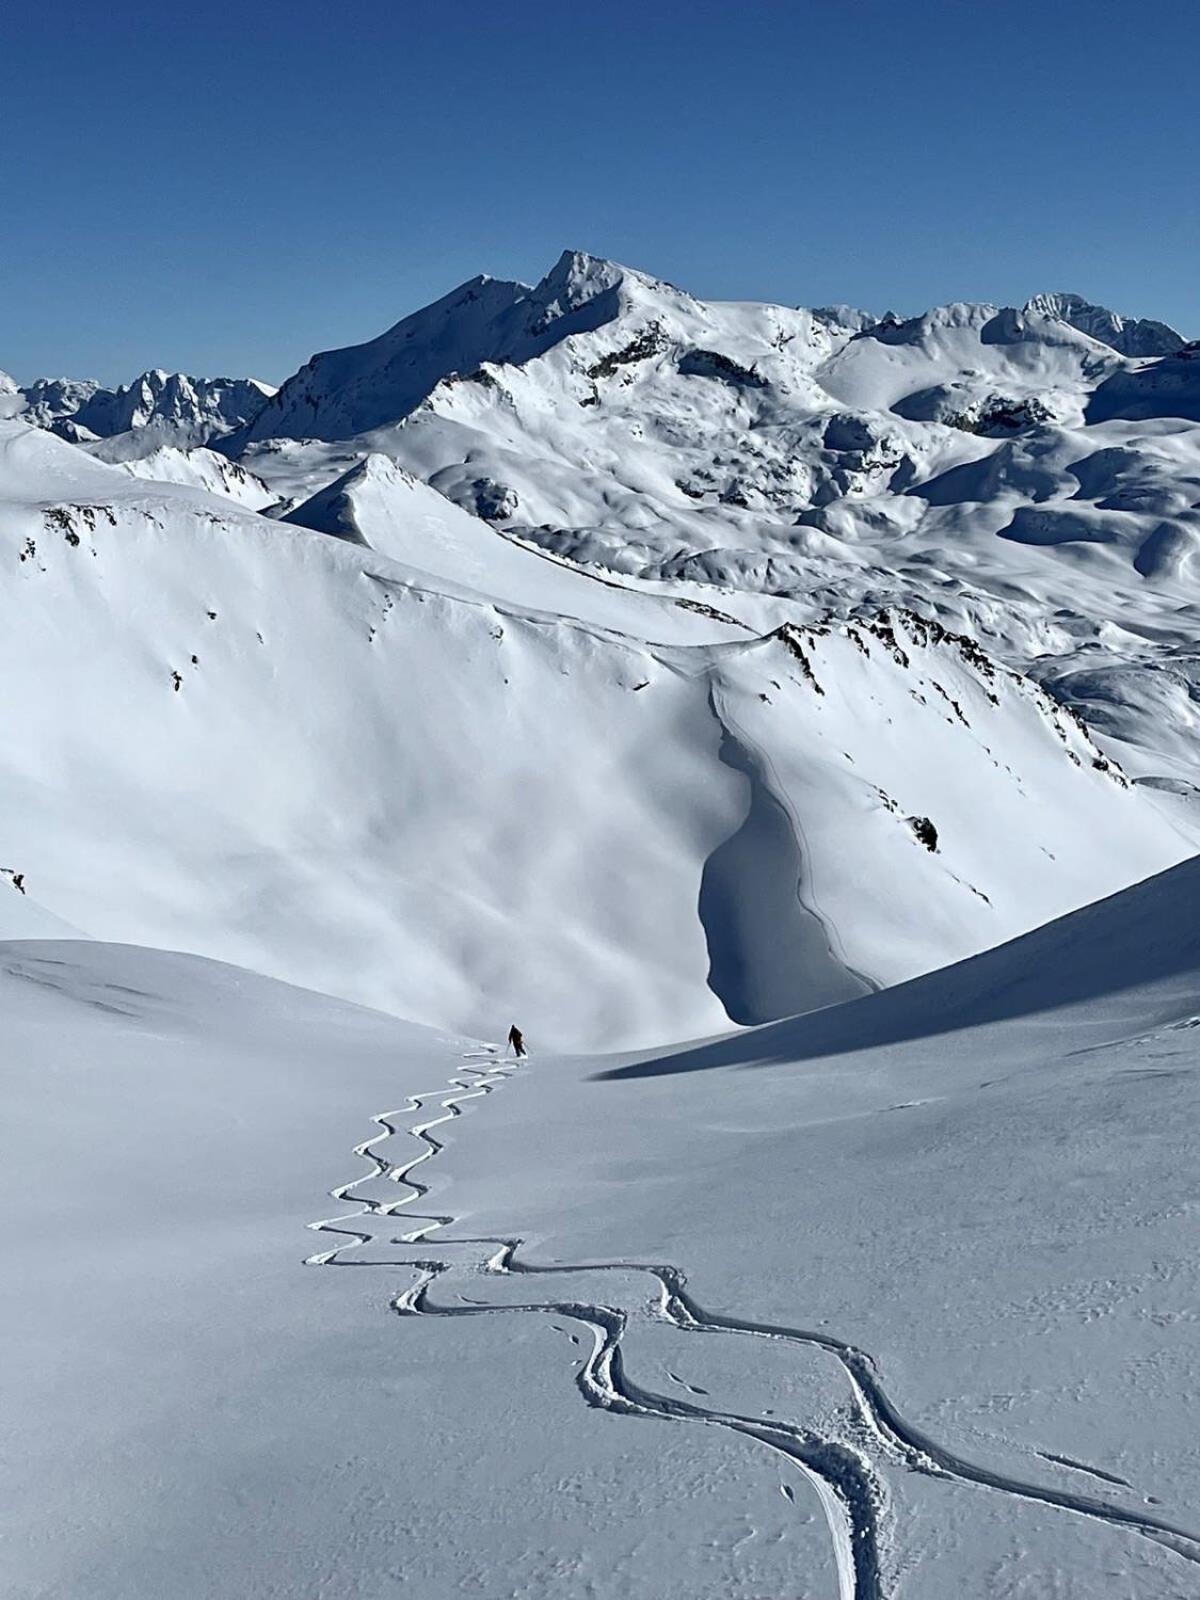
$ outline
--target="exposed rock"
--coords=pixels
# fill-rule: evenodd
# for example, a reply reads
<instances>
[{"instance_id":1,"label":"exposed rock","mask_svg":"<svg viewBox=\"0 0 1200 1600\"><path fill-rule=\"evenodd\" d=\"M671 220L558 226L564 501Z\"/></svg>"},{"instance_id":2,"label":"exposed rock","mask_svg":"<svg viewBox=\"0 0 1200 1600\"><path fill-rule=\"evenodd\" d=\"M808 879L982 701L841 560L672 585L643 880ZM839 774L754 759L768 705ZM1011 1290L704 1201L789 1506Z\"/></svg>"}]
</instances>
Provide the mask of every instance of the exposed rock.
<instances>
[{"instance_id":1,"label":"exposed rock","mask_svg":"<svg viewBox=\"0 0 1200 1600\"><path fill-rule=\"evenodd\" d=\"M612 376L621 366L635 363L649 358L666 348L667 341L659 324L651 323L644 331L623 347L604 356L587 369L587 376L594 380Z\"/></svg>"},{"instance_id":2,"label":"exposed rock","mask_svg":"<svg viewBox=\"0 0 1200 1600\"><path fill-rule=\"evenodd\" d=\"M928 817L918 816L913 816L906 819L916 839L931 852L936 852L938 847L938 833L936 827Z\"/></svg>"},{"instance_id":3,"label":"exposed rock","mask_svg":"<svg viewBox=\"0 0 1200 1600\"><path fill-rule=\"evenodd\" d=\"M765 389L768 382L753 368L749 368L716 351L704 349L691 349L682 356L678 364L678 370L683 375L717 379L738 388Z\"/></svg>"},{"instance_id":4,"label":"exposed rock","mask_svg":"<svg viewBox=\"0 0 1200 1600\"><path fill-rule=\"evenodd\" d=\"M474 513L488 522L503 522L511 520L517 512L519 501L516 491L489 478L479 478L470 486Z\"/></svg>"},{"instance_id":5,"label":"exposed rock","mask_svg":"<svg viewBox=\"0 0 1200 1600\"><path fill-rule=\"evenodd\" d=\"M1032 396L1015 400L994 393L958 412L948 412L943 419L946 424L967 432L987 437L1000 437L1022 432L1051 423L1055 420L1053 411L1044 401Z\"/></svg>"}]
</instances>

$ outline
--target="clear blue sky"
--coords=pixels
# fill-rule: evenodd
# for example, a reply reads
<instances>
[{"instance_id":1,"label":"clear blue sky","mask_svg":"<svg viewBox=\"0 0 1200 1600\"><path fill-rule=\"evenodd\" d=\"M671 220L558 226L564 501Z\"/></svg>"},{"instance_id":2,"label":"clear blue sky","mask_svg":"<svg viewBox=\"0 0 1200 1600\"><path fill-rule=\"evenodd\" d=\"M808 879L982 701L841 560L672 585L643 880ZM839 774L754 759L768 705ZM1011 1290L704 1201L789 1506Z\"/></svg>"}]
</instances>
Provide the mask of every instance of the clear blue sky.
<instances>
[{"instance_id":1,"label":"clear blue sky","mask_svg":"<svg viewBox=\"0 0 1200 1600\"><path fill-rule=\"evenodd\" d=\"M587 7L530 0L48 0L6 7L0 26L0 100L4 113L0 199L0 366L23 380L48 372L124 380L150 365L281 380L314 350L364 339L478 271L536 280L566 245L636 264L705 296L816 304L837 300L908 312L954 297L1019 302L1040 288L1073 288L1120 310L1159 316L1200 336L1200 121L1195 84L1200 18L1196 0L1046 0L1005 3L855 0L613 0Z\"/></svg>"}]
</instances>

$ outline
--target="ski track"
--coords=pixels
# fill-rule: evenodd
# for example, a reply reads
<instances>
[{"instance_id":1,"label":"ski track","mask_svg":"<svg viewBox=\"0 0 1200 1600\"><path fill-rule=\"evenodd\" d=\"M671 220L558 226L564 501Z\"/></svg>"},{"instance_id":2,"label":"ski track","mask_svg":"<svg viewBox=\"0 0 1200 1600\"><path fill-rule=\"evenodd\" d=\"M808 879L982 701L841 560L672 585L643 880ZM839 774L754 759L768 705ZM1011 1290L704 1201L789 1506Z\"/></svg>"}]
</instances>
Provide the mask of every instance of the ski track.
<instances>
[{"instance_id":1,"label":"ski track","mask_svg":"<svg viewBox=\"0 0 1200 1600\"><path fill-rule=\"evenodd\" d=\"M550 1314L587 1328L593 1345L573 1379L587 1405L618 1415L698 1423L723 1429L759 1443L796 1467L813 1486L823 1507L833 1544L840 1600L887 1600L892 1591L883 1569L886 1494L880 1468L888 1465L997 1492L1021 1501L1056 1508L1145 1538L1200 1567L1200 1536L1166 1521L1090 1496L1025 1481L973 1464L907 1422L886 1393L873 1357L831 1334L706 1312L688 1292L686 1275L676 1266L625 1261L537 1264L519 1258L523 1240L517 1237L439 1238L437 1247L471 1252L466 1261L413 1257L382 1261L342 1260L344 1254L374 1242L375 1234L349 1225L362 1218L404 1216L421 1225L386 1242L397 1245L414 1245L457 1221L452 1214L420 1214L407 1209L430 1191L413 1173L445 1148L430 1130L462 1116L464 1103L487 1096L520 1068L521 1063L483 1050L462 1057L488 1064L463 1067L441 1087L411 1095L403 1106L371 1117L381 1131L354 1148L354 1154L371 1164L371 1171L329 1191L335 1201L354 1204L356 1189L384 1177L407 1191L396 1201L358 1200L357 1210L307 1224L309 1229L345 1240L304 1260L310 1266L411 1268L417 1280L390 1300L397 1316L460 1317ZM430 1291L438 1279L458 1268L492 1275L533 1277L644 1274L656 1284L651 1308L656 1316L683 1332L744 1336L818 1350L838 1361L851 1392L850 1420L843 1438L827 1437L797 1423L739 1415L645 1389L625 1371L621 1347L630 1313L620 1306L564 1299L495 1306L458 1294L454 1305L432 1301ZM396 1166L373 1148L405 1134L422 1146L410 1160ZM1037 1451L1044 1460L1128 1489L1124 1479L1065 1456ZM405 1126L401 1120L425 1111L433 1101L442 1114ZM696 1396L708 1394L668 1371L669 1377ZM780 1485L789 1502L795 1499L788 1485Z\"/></svg>"}]
</instances>

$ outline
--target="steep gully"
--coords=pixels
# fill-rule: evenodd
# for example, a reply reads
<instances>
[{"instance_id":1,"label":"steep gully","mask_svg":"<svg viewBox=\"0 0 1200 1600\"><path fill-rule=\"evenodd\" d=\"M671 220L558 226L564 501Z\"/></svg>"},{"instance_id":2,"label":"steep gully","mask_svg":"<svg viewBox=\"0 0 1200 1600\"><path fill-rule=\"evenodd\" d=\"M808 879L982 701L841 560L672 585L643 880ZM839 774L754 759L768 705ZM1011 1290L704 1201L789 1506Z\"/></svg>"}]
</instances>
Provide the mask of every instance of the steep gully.
<instances>
[{"instance_id":1,"label":"steep gully","mask_svg":"<svg viewBox=\"0 0 1200 1600\"><path fill-rule=\"evenodd\" d=\"M538 1265L521 1259L518 1237L448 1238L442 1231L458 1220L451 1214L417 1213L409 1208L430 1190L413 1172L441 1152L444 1144L430 1131L463 1115L463 1104L487 1096L522 1067L487 1050L464 1057L465 1066L441 1088L412 1095L403 1107L371 1117L380 1132L354 1148L372 1170L330 1191L335 1201L358 1206L354 1211L308 1224L308 1228L346 1241L305 1259L310 1266L410 1268L417 1278L389 1302L396 1315L444 1318L538 1314L570 1319L591 1331L592 1347L574 1378L587 1405L619 1415L700 1423L730 1431L764 1446L799 1469L819 1495L833 1544L840 1600L886 1600L894 1592L887 1576L885 1466L981 1488L1082 1516L1152 1541L1189 1563L1200 1566L1200 1536L1168 1522L1097 1498L1022 1480L979 1466L938 1444L902 1416L883 1388L877 1365L868 1353L829 1334L704 1311L688 1291L686 1275L676 1266L623 1261ZM682 1332L738 1335L821 1351L838 1362L850 1388L849 1422L841 1439L777 1418L745 1416L647 1390L626 1372L621 1348L632 1307L573 1299L535 1298L526 1303L491 1305L461 1296L459 1305L433 1301L432 1286L454 1270L527 1279L609 1274L646 1275L653 1285L650 1311ZM436 1232L438 1258L417 1254L387 1261L342 1259L348 1253L376 1242L376 1234L352 1223L399 1216L418 1225L386 1243L415 1246ZM404 1134L416 1140L420 1150L409 1159L395 1165L374 1148ZM1044 1459L1118 1486L1124 1480L1066 1457L1044 1454ZM400 1199L381 1201L354 1192L382 1178L402 1187ZM440 1114L404 1127L402 1122L432 1105ZM443 1259L442 1252L465 1253L462 1260Z\"/></svg>"}]
</instances>

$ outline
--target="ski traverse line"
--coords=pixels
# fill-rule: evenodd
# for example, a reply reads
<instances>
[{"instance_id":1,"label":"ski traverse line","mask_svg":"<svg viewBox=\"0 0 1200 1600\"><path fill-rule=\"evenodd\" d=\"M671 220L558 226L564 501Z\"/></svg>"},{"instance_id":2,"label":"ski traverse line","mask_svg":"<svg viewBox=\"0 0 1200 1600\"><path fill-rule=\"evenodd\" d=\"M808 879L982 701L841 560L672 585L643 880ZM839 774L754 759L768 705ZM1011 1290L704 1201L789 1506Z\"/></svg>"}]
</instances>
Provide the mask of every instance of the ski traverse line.
<instances>
[{"instance_id":1,"label":"ski traverse line","mask_svg":"<svg viewBox=\"0 0 1200 1600\"><path fill-rule=\"evenodd\" d=\"M373 1263L344 1263L337 1259L343 1252L370 1244L373 1234L337 1225L368 1216L395 1216L428 1192L428 1186L410 1177L414 1169L435 1157L445 1146L428 1131L462 1116L462 1103L485 1096L514 1073L516 1066L509 1068L498 1058L487 1068L462 1067L459 1071L473 1075L474 1084L455 1076L438 1089L416 1092L398 1109L375 1114L370 1119L383 1131L354 1147L354 1154L371 1163L374 1170L331 1190L330 1197L340 1202L354 1202L354 1190L373 1180L385 1177L409 1190L397 1201L360 1200L356 1211L306 1224L310 1230L342 1236L350 1241L306 1258L304 1265L369 1265ZM399 1167L376 1154L372 1147L404 1132L422 1143L421 1152ZM391 1242L412 1243L456 1220L453 1216L408 1214L428 1225ZM438 1101L445 1114L403 1129L395 1125L400 1119L424 1109L429 1101ZM447 1088L463 1091L447 1096Z\"/></svg>"},{"instance_id":2,"label":"ski traverse line","mask_svg":"<svg viewBox=\"0 0 1200 1600\"><path fill-rule=\"evenodd\" d=\"M437 1249L487 1251L467 1262L413 1257L375 1261L341 1260L344 1254L374 1241L374 1235L344 1225L360 1217L395 1217L429 1190L410 1174L445 1148L428 1130L462 1116L461 1103L487 1095L515 1072L496 1060L489 1067L460 1069L475 1081L454 1076L441 1089L413 1095L403 1108L371 1118L383 1131L355 1147L355 1154L372 1163L373 1171L330 1192L336 1200L349 1200L360 1185L383 1176L403 1185L409 1192L393 1203L363 1199L357 1211L307 1225L350 1240L306 1259L308 1265L406 1267L419 1273L417 1280L389 1301L396 1315L443 1317L549 1314L577 1322L591 1333L593 1347L573 1379L587 1405L616 1414L702 1423L752 1439L788 1461L806 1477L819 1496L833 1542L840 1600L887 1600L880 1550L887 1495L874 1463L852 1435L873 1439L887 1463L927 1476L960 1482L1074 1514L1143 1537L1190 1563L1200 1566L1200 1536L1165 1520L1086 1495L1016 1479L969 1462L906 1421L885 1390L874 1357L831 1334L706 1312L688 1292L686 1275L676 1266L626 1261L538 1264L521 1259L522 1238L493 1236L452 1239L441 1232L459 1219L451 1215L405 1214L423 1226L386 1242L412 1246L438 1231ZM646 1274L656 1283L653 1314L683 1332L743 1335L823 1351L839 1363L852 1395L851 1439L827 1438L796 1422L748 1417L644 1389L625 1372L621 1346L630 1315L622 1306L567 1299L498 1306L471 1300L454 1306L433 1301L429 1292L438 1280L457 1268L490 1275L534 1277L611 1273ZM372 1148L403 1132L417 1139L423 1148L407 1163L395 1166ZM420 1112L437 1100L444 1114L406 1128L395 1126L401 1117Z\"/></svg>"},{"instance_id":3,"label":"ski traverse line","mask_svg":"<svg viewBox=\"0 0 1200 1600\"><path fill-rule=\"evenodd\" d=\"M421 1272L417 1282L391 1299L390 1306L399 1315L456 1316L520 1313L555 1314L582 1324L592 1334L593 1346L575 1381L588 1405L620 1414L697 1422L735 1432L762 1444L797 1467L816 1489L833 1540L840 1600L885 1600L880 1581L877 1524L882 1492L865 1459L850 1448L789 1423L751 1418L704 1408L643 1389L625 1375L620 1345L628 1314L618 1307L570 1301L511 1307L467 1304L455 1307L437 1307L427 1300L427 1288L454 1264L417 1260L377 1262L341 1259L345 1253L373 1242L373 1234L346 1225L365 1217L394 1217L401 1213L426 1225L387 1242L411 1245L458 1220L450 1215L421 1215L405 1209L429 1190L412 1172L445 1148L429 1130L462 1115L461 1103L487 1095L517 1070L492 1066L459 1069L475 1078L473 1084L454 1076L442 1088L413 1094L403 1107L371 1116L381 1132L354 1147L354 1154L370 1163L373 1170L330 1191L333 1199L348 1202L361 1185L382 1177L402 1184L409 1192L396 1202L362 1199L356 1211L309 1223L308 1228L348 1240L305 1259L305 1265L342 1267L409 1266ZM652 1268L608 1262L602 1269L556 1266L543 1269L514 1259L521 1240L489 1239L439 1240L439 1245L500 1246L481 1267L493 1273L536 1275L598 1270L655 1272ZM395 1166L373 1148L403 1132L417 1139L423 1148L409 1161ZM436 1100L444 1114L404 1129L396 1125L403 1116L420 1112Z\"/></svg>"}]
</instances>

